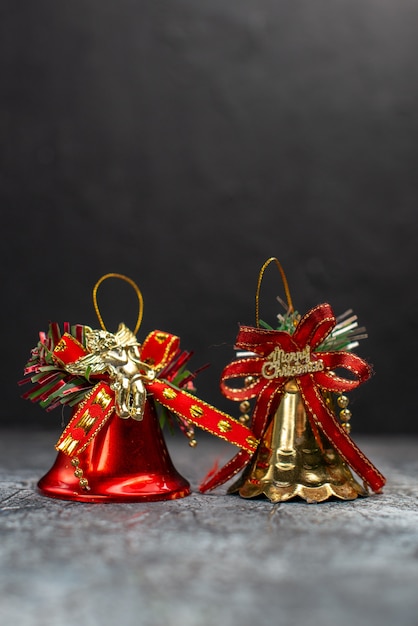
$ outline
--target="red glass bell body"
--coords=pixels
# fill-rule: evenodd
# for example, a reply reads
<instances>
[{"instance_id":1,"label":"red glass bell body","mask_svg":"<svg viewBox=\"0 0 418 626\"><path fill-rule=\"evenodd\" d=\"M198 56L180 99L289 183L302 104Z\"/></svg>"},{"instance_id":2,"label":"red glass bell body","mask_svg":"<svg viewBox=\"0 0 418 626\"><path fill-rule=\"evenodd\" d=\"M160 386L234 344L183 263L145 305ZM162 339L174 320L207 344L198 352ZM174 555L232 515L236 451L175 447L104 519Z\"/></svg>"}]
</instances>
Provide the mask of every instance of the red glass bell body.
<instances>
[{"instance_id":1,"label":"red glass bell body","mask_svg":"<svg viewBox=\"0 0 418 626\"><path fill-rule=\"evenodd\" d=\"M81 487L78 479L74 474L75 469L68 455L59 452L54 465L38 483L38 489L44 495L55 498L88 502L133 502L167 500L184 497L190 494L190 485L177 471L173 465L163 437L154 406L150 402L146 402L142 422L131 419L121 419L115 412L92 441L85 451L78 455L79 466L88 482L90 489L86 490Z\"/></svg>"}]
</instances>

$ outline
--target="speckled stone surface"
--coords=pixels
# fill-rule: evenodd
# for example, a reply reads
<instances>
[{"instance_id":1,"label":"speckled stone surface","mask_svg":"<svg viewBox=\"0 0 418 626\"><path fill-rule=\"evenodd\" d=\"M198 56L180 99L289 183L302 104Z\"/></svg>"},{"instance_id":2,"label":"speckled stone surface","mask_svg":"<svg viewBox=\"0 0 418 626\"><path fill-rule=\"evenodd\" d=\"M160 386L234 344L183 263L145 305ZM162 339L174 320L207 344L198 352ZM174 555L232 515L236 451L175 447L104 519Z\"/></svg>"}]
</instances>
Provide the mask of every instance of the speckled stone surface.
<instances>
[{"instance_id":1,"label":"speckled stone surface","mask_svg":"<svg viewBox=\"0 0 418 626\"><path fill-rule=\"evenodd\" d=\"M201 435L198 447L192 451L183 439L167 439L176 467L191 480L195 492L185 499L169 502L122 504L87 504L46 499L35 492L36 481L54 460L54 432L24 432L0 431L0 564L0 623L21 626L58 626L78 624L85 626L191 626L277 624L285 626L316 625L416 626L418 622L418 439L359 439L360 446L389 479L383 494L350 502L335 501L314 505L296 502L273 505L265 500L248 501L225 494L225 488L206 496L196 493L197 483L210 468L214 459L225 460L234 454L234 447Z\"/></svg>"}]
</instances>

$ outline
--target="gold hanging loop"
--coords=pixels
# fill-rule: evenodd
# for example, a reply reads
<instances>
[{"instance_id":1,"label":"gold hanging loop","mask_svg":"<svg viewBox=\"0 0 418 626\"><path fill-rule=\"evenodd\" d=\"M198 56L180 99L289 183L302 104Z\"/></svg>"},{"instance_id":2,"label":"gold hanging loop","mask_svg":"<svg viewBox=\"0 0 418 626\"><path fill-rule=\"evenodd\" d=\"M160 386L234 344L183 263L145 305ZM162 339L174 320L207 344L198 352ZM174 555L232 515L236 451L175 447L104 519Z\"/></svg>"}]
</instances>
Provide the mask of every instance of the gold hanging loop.
<instances>
[{"instance_id":1,"label":"gold hanging loop","mask_svg":"<svg viewBox=\"0 0 418 626\"><path fill-rule=\"evenodd\" d=\"M286 276L281 264L276 257L270 257L263 265L260 270L258 280L255 301L255 314L256 326L259 327L259 300L261 285L265 270L266 270L270 263L275 262L280 272L287 301L289 312L292 313L294 312L294 308Z\"/></svg>"},{"instance_id":2,"label":"gold hanging loop","mask_svg":"<svg viewBox=\"0 0 418 626\"><path fill-rule=\"evenodd\" d=\"M98 289L103 281L109 278L117 278L126 282L132 286L138 298L139 308L137 320L135 328L133 332L135 336L138 331L142 321L143 311L143 299L142 294L139 288L135 282L131 279L123 274L113 273L109 273L104 275L98 280L93 289L92 295L93 299L94 308L101 327L103 330L107 330L105 325L98 305L97 296Z\"/></svg>"}]
</instances>

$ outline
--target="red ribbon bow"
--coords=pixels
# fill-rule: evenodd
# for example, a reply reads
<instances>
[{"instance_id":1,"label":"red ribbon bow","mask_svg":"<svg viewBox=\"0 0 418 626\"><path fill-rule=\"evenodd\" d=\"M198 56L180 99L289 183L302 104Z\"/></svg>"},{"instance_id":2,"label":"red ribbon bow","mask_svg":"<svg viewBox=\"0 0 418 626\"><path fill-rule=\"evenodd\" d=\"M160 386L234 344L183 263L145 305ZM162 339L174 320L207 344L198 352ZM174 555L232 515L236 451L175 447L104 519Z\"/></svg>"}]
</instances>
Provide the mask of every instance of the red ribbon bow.
<instances>
[{"instance_id":1,"label":"red ribbon bow","mask_svg":"<svg viewBox=\"0 0 418 626\"><path fill-rule=\"evenodd\" d=\"M283 331L267 330L241 325L236 344L237 349L254 352L257 356L234 361L225 367L221 380L221 390L228 399L239 401L257 398L253 414L252 431L257 440L262 437L269 421L279 405L285 383L291 378L295 379L301 393L307 415L315 433L319 429L332 444L349 466L377 493L385 483L385 479L359 449L339 423L324 401L323 392L341 393L354 389L371 376L371 369L365 361L356 355L345 351L324 352L316 351L336 325L336 319L329 304L321 304L309 311L299 322L293 334ZM201 485L200 490L204 492L218 486L240 471L248 463L252 455L242 450L217 473ZM243 388L232 388L225 381L242 377L252 377L255 381ZM351 374L351 379L335 374L334 369L343 369Z\"/></svg>"}]
</instances>

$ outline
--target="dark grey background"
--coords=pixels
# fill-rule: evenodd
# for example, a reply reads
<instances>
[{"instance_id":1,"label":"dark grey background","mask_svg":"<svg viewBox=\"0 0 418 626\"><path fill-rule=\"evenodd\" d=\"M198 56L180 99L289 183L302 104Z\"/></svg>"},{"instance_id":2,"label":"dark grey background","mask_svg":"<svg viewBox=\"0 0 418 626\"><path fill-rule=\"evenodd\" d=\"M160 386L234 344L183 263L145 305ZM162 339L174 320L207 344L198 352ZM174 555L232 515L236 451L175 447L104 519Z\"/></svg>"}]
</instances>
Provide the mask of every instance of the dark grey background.
<instances>
[{"instance_id":1,"label":"dark grey background","mask_svg":"<svg viewBox=\"0 0 418 626\"><path fill-rule=\"evenodd\" d=\"M352 306L370 332L359 353L375 364L375 377L355 393L353 430L377 433L416 432L417 235L418 95L418 2L411 0L117 0L73 0L69 2L3 0L0 8L1 146L2 387L3 423L21 426L58 424L61 411L49 415L20 399L16 383L39 331L51 320L96 324L90 289L101 275L110 271L126 273L138 282L145 297L145 314L140 336L157 327L180 335L185 348L196 350L192 365L213 364L198 380L199 396L237 414L234 406L222 398L218 389L219 372L231 357L238 322L253 323L255 286L260 265L272 254L279 257L286 269L296 306L302 312L321 301L330 301L337 314ZM133 325L136 304L127 286L108 281L100 292L103 314L110 330L121 320ZM270 269L262 290L262 317L272 323L279 308L274 297L282 292L278 272Z\"/></svg>"}]
</instances>

